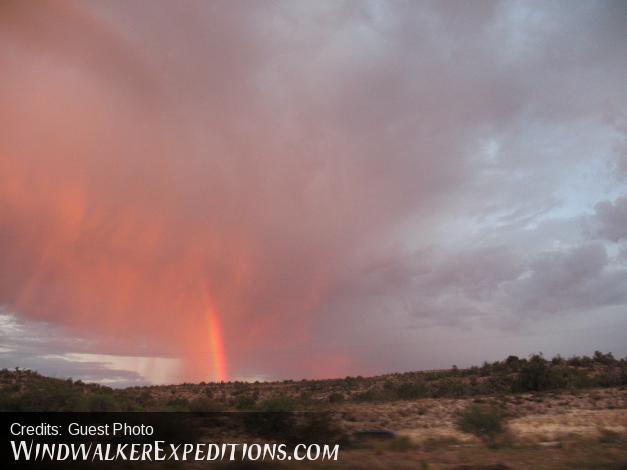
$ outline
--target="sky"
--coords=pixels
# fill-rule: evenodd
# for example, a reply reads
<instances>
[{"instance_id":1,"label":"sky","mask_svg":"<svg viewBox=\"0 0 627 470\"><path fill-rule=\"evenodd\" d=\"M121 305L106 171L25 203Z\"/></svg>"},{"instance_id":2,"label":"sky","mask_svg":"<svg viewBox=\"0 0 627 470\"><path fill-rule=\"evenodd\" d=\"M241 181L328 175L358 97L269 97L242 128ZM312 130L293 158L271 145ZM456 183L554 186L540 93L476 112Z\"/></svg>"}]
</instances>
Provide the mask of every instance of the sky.
<instances>
[{"instance_id":1,"label":"sky","mask_svg":"<svg viewBox=\"0 0 627 470\"><path fill-rule=\"evenodd\" d=\"M266 380L337 377L472 365L514 354L590 354L596 350L627 356L627 4L622 1L501 1L493 2L365 1L130 1L57 0L34 3L9 0L0 6L0 367L28 367L50 376L69 377L116 386L187 381Z\"/></svg>"}]
</instances>

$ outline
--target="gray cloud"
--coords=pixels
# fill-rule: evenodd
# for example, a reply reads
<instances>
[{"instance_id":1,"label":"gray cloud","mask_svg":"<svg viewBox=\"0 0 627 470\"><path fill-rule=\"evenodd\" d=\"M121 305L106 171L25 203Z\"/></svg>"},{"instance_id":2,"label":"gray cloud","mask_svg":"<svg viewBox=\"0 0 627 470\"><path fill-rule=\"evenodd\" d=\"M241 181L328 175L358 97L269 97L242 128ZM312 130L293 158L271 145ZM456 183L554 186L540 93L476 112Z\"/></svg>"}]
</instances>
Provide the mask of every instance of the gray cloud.
<instances>
[{"instance_id":1,"label":"gray cloud","mask_svg":"<svg viewBox=\"0 0 627 470\"><path fill-rule=\"evenodd\" d=\"M619 242L627 237L627 196L623 196L613 201L602 201L596 204L594 208L595 212L591 222L596 235L602 238L615 242Z\"/></svg>"},{"instance_id":2,"label":"gray cloud","mask_svg":"<svg viewBox=\"0 0 627 470\"><path fill-rule=\"evenodd\" d=\"M105 361L80 359L80 352L90 352L93 348L92 342L83 338L75 338L62 328L41 322L34 322L21 320L11 313L4 311L0 311L0 368L12 369L18 367L22 369L30 369L52 377L65 378L69 377L87 382L95 382L111 386L121 387L147 384L150 380L136 371L122 369L113 367ZM87 354L86 358L93 357Z\"/></svg>"},{"instance_id":3,"label":"gray cloud","mask_svg":"<svg viewBox=\"0 0 627 470\"><path fill-rule=\"evenodd\" d=\"M538 254L530 264L530 271L526 277L505 287L515 310L524 314L564 313L572 310L585 311L593 311L597 308L609 305L623 305L627 300L627 294L624 288L627 278L627 269L613 269L608 266L608 256L605 247L599 243L582 244L567 250L560 250Z\"/></svg>"},{"instance_id":4,"label":"gray cloud","mask_svg":"<svg viewBox=\"0 0 627 470\"><path fill-rule=\"evenodd\" d=\"M372 371L367 364L381 345L395 344L400 330L436 325L442 338L460 331L489 331L495 324L507 329L540 327L557 315L607 315L606 309L626 303L619 289L625 278L614 243L626 237L621 118L627 104L625 2L501 2L464 4L401 2L225 2L192 4L70 1L47 4L39 11L16 1L3 6L0 58L6 69L1 93L0 185L0 301L21 317L67 327L76 338L95 331L101 336L83 350L111 354L180 356L187 365L186 378L206 377L208 358L214 351L204 327L209 303L222 323L228 369L266 376L327 375ZM411 346L378 358L380 369L394 369L414 352ZM603 349L604 335L590 338L591 349Z\"/></svg>"}]
</instances>

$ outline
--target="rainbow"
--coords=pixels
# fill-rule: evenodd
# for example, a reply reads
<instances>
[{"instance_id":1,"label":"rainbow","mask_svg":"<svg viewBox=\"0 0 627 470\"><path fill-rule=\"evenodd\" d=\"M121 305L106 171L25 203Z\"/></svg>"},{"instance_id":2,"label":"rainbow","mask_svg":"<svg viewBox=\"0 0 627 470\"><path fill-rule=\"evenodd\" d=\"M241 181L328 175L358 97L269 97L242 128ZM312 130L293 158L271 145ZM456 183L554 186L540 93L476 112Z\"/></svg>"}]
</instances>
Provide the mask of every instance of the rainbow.
<instances>
[{"instance_id":1,"label":"rainbow","mask_svg":"<svg viewBox=\"0 0 627 470\"><path fill-rule=\"evenodd\" d=\"M214 374L214 379L218 382L223 381L227 381L227 375L225 359L225 354L219 318L212 306L210 304L207 309L208 339L211 358Z\"/></svg>"}]
</instances>

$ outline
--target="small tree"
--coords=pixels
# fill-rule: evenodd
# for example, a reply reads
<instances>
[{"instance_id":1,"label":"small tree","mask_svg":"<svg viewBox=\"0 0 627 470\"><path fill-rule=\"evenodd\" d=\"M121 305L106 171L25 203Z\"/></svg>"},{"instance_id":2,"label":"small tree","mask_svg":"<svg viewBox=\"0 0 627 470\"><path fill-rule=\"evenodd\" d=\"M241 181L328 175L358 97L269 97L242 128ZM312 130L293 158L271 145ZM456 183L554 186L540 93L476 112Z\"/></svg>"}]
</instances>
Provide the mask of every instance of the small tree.
<instances>
[{"instance_id":1,"label":"small tree","mask_svg":"<svg viewBox=\"0 0 627 470\"><path fill-rule=\"evenodd\" d=\"M518 377L518 387L524 391L539 391L546 390L554 386L554 381L552 372L545 359L540 355L533 355L520 369Z\"/></svg>"},{"instance_id":2,"label":"small tree","mask_svg":"<svg viewBox=\"0 0 627 470\"><path fill-rule=\"evenodd\" d=\"M603 353L598 350L594 352L593 361L602 364L607 365L611 365L617 362L612 353L603 354Z\"/></svg>"},{"instance_id":3,"label":"small tree","mask_svg":"<svg viewBox=\"0 0 627 470\"><path fill-rule=\"evenodd\" d=\"M458 427L461 431L473 434L478 437L485 440L492 441L496 436L504 432L505 415L502 410L492 406L481 404L471 404L463 410L458 413L456 423Z\"/></svg>"}]
</instances>

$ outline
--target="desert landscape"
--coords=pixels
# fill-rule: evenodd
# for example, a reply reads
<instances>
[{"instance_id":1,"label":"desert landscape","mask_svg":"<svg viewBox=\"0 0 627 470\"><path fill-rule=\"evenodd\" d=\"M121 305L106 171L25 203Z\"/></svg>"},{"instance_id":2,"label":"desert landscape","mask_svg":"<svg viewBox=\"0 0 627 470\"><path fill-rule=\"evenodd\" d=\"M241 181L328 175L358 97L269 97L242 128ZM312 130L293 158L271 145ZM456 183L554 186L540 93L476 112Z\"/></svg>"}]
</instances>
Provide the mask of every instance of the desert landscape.
<instances>
[{"instance_id":1,"label":"desert landscape","mask_svg":"<svg viewBox=\"0 0 627 470\"><path fill-rule=\"evenodd\" d=\"M598 352L591 356L546 359L539 355L521 359L514 356L478 367L393 374L374 377L347 377L342 379L247 383L241 382L185 384L114 389L94 384L48 378L31 371L3 370L1 374L1 407L5 411L161 411L221 414L225 412L260 415L311 413L316 419L315 426L281 422L276 429L267 426L248 429L232 425L206 431L215 439L219 429L219 438L231 441L288 441L292 438L308 442L340 442L340 459L336 462L298 464L304 468L486 469L625 469L627 464L627 360ZM288 463L250 463L251 468L280 468Z\"/></svg>"},{"instance_id":2,"label":"desert landscape","mask_svg":"<svg viewBox=\"0 0 627 470\"><path fill-rule=\"evenodd\" d=\"M0 465L12 468L33 468L267 468L469 470L627 470L627 0L484 0L480 1L290 0L148 0L0 0L0 437ZM284 448L293 459L241 459L147 460L160 442L191 448ZM142 462L76 455L92 443L95 449L143 446ZM156 435L72 433L71 426L105 428L108 423L155 426ZM300 461L294 450L300 445L339 447L338 459ZM56 434L12 432L14 423L22 430L55 425Z\"/></svg>"}]
</instances>

